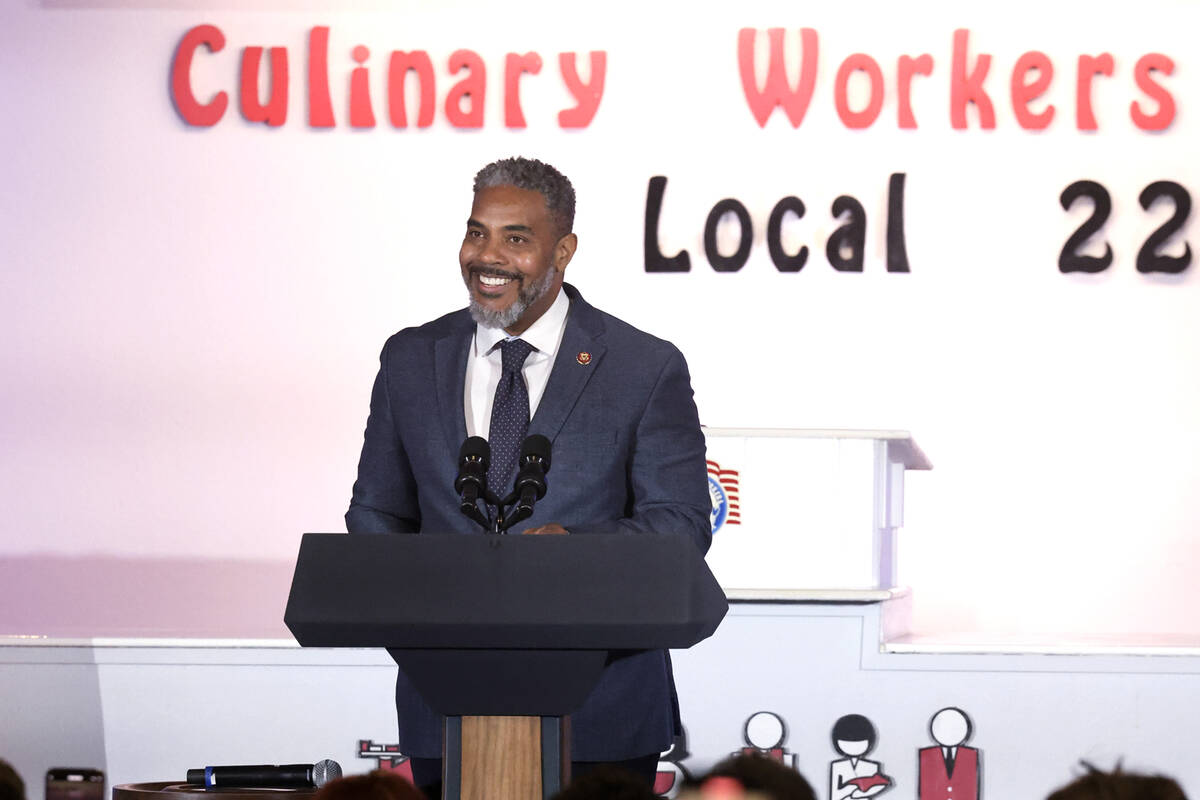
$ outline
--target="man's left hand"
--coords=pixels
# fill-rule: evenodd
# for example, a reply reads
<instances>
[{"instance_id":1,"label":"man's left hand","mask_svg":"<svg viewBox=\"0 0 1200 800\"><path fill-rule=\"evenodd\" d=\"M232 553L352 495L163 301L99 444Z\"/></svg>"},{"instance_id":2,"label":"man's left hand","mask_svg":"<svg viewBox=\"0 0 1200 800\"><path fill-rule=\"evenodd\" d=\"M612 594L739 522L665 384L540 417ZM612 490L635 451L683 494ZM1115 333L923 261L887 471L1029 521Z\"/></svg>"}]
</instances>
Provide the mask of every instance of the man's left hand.
<instances>
[{"instance_id":1,"label":"man's left hand","mask_svg":"<svg viewBox=\"0 0 1200 800\"><path fill-rule=\"evenodd\" d=\"M550 523L539 527L526 529L523 533L525 535L560 534L568 534L567 530L557 523Z\"/></svg>"}]
</instances>

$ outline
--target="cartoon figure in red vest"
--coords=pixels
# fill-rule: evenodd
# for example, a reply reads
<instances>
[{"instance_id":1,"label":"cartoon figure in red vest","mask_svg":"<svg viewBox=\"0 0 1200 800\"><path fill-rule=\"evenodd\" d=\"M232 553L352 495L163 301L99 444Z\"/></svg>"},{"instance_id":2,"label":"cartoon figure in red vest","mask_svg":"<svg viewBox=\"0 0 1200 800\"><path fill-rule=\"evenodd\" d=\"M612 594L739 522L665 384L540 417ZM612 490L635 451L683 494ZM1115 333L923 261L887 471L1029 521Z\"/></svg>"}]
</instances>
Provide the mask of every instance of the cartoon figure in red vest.
<instances>
[{"instance_id":1,"label":"cartoon figure in red vest","mask_svg":"<svg viewBox=\"0 0 1200 800\"><path fill-rule=\"evenodd\" d=\"M746 745L739 753L758 753L778 761L792 768L796 768L796 755L785 750L784 743L787 737L787 728L782 718L773 712L761 711L750 716L745 723L743 734Z\"/></svg>"},{"instance_id":2,"label":"cartoon figure in red vest","mask_svg":"<svg viewBox=\"0 0 1200 800\"><path fill-rule=\"evenodd\" d=\"M866 758L876 744L876 730L868 718L858 714L844 715L836 721L831 734L834 748L843 758L830 762L830 800L859 800L877 795L888 789L892 784L891 778L883 773L881 763Z\"/></svg>"},{"instance_id":3,"label":"cartoon figure in red vest","mask_svg":"<svg viewBox=\"0 0 1200 800\"><path fill-rule=\"evenodd\" d=\"M972 735L972 725L965 712L955 706L940 709L931 719L929 728L931 737L938 745L919 749L918 800L979 800L981 784L980 780L981 754L977 749L964 744Z\"/></svg>"}]
</instances>

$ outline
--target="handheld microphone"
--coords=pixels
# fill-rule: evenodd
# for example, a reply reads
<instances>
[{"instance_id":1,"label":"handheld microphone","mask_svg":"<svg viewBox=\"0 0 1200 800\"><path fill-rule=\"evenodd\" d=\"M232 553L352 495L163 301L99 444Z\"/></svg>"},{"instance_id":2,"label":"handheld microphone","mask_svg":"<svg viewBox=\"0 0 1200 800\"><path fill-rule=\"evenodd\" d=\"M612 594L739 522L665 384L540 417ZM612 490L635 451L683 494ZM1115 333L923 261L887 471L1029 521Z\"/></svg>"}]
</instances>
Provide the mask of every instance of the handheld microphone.
<instances>
[{"instance_id":1,"label":"handheld microphone","mask_svg":"<svg viewBox=\"0 0 1200 800\"><path fill-rule=\"evenodd\" d=\"M329 781L342 778L341 766L335 761L326 759L313 764L223 766L212 766L187 770L187 784L201 786L207 789L231 787L242 788L319 788Z\"/></svg>"},{"instance_id":2,"label":"handheld microphone","mask_svg":"<svg viewBox=\"0 0 1200 800\"><path fill-rule=\"evenodd\" d=\"M486 528L490 528L490 522L487 517L477 506L477 501L482 495L486 500L487 492L486 483L490 460L490 446L486 440L478 436L473 436L466 439L460 449L458 474L454 483L455 490L460 493L460 511Z\"/></svg>"},{"instance_id":3,"label":"handheld microphone","mask_svg":"<svg viewBox=\"0 0 1200 800\"><path fill-rule=\"evenodd\" d=\"M524 440L519 457L519 470L514 489L517 500L511 516L506 516L504 523L504 531L518 522L532 516L535 502L543 498L547 489L545 477L551 466L551 442L542 434L533 434Z\"/></svg>"}]
</instances>

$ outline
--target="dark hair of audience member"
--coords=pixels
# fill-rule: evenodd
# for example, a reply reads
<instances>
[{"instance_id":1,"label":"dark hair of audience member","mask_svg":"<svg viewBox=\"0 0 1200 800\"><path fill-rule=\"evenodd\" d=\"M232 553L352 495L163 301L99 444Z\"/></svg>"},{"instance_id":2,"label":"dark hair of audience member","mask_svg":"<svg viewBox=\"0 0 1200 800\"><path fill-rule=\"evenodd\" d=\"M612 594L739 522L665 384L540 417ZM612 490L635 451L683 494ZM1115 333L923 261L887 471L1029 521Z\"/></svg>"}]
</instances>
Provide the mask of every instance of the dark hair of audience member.
<instances>
[{"instance_id":1,"label":"dark hair of audience member","mask_svg":"<svg viewBox=\"0 0 1200 800\"><path fill-rule=\"evenodd\" d=\"M1086 773L1069 784L1054 791L1046 800L1188 800L1176 780L1160 775L1147 775L1123 772L1119 766L1111 772L1104 772L1083 761Z\"/></svg>"},{"instance_id":2,"label":"dark hair of audience member","mask_svg":"<svg viewBox=\"0 0 1200 800\"><path fill-rule=\"evenodd\" d=\"M612 766L597 766L571 782L555 796L552 800L657 800L658 797L643 779L626 770Z\"/></svg>"},{"instance_id":3,"label":"dark hair of audience member","mask_svg":"<svg viewBox=\"0 0 1200 800\"><path fill-rule=\"evenodd\" d=\"M8 762L0 758L0 800L26 800L24 783L20 776Z\"/></svg>"},{"instance_id":4,"label":"dark hair of audience member","mask_svg":"<svg viewBox=\"0 0 1200 800\"><path fill-rule=\"evenodd\" d=\"M774 800L816 800L816 796L810 784L799 772L774 759L759 753L747 753L730 757L718 763L700 782L701 786L708 777L729 777L737 780L745 790L759 792L767 795Z\"/></svg>"},{"instance_id":5,"label":"dark hair of audience member","mask_svg":"<svg viewBox=\"0 0 1200 800\"><path fill-rule=\"evenodd\" d=\"M424 794L398 773L385 770L376 770L367 774L351 776L331 781L323 786L314 796L314 800L424 800Z\"/></svg>"}]
</instances>

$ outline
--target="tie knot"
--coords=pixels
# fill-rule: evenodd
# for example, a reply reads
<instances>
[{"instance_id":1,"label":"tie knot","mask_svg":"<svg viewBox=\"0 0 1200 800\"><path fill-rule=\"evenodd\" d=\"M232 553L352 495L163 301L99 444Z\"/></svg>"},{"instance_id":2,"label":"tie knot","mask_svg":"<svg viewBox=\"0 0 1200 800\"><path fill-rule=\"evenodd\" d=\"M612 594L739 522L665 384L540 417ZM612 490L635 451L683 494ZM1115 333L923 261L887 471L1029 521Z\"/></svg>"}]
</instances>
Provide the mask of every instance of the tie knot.
<instances>
[{"instance_id":1,"label":"tie knot","mask_svg":"<svg viewBox=\"0 0 1200 800\"><path fill-rule=\"evenodd\" d=\"M525 360L534 348L528 343L519 338L501 341L502 373L508 373L519 372L522 368Z\"/></svg>"}]
</instances>

